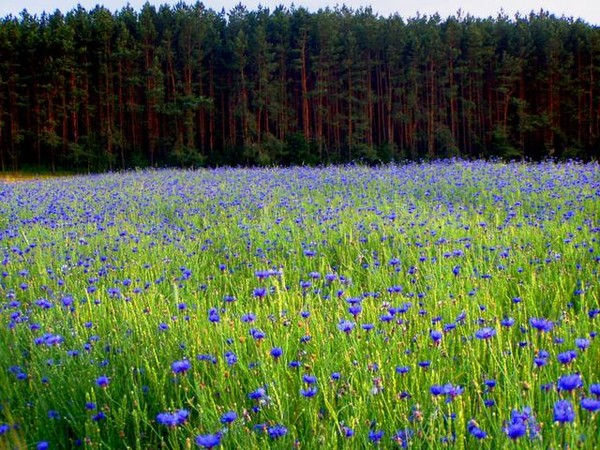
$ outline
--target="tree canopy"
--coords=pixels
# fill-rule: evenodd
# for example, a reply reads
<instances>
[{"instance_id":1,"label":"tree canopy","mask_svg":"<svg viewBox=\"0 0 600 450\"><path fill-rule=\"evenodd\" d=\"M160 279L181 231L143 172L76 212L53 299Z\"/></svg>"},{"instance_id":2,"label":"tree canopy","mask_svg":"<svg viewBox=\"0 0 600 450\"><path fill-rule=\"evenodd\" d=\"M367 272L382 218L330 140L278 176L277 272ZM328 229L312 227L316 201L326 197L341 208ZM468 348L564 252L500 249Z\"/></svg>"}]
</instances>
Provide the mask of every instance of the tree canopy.
<instances>
[{"instance_id":1,"label":"tree canopy","mask_svg":"<svg viewBox=\"0 0 600 450\"><path fill-rule=\"evenodd\" d=\"M501 15L495 18L420 16L405 19L399 16L380 17L367 8L356 10L342 7L311 12L301 7L249 10L240 5L227 13L213 11L200 4L156 7L146 4L139 12L128 6L115 13L101 7L33 16L25 13L0 19L0 170L27 167L92 171L152 165L307 164L453 157L556 158L597 158L600 154L600 29L577 19L559 18L544 12L511 18Z\"/></svg>"}]
</instances>

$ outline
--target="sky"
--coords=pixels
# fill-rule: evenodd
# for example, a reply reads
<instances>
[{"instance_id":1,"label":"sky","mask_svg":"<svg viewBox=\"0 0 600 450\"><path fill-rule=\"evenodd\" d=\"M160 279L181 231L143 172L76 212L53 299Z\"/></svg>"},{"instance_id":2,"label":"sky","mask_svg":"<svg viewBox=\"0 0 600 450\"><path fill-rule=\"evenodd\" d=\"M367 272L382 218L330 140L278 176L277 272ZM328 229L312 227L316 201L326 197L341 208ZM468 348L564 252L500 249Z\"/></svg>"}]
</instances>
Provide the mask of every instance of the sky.
<instances>
[{"instance_id":1,"label":"sky","mask_svg":"<svg viewBox=\"0 0 600 450\"><path fill-rule=\"evenodd\" d=\"M501 11L511 18L517 13L524 15L542 10L561 16L579 18L592 25L600 26L600 1L594 0L439 0L342 0L297 0L293 3L296 7L303 6L313 13L324 7L333 7L344 4L353 9L370 6L375 13L385 17L395 13L405 18L414 17L418 14L423 15L431 15L437 12L443 18L454 15L460 10L463 16L469 14L476 17L497 17ZM0 0L0 17L5 17L10 14L17 17L24 8L32 15L39 15L43 12L53 12L57 9L64 13L73 9L79 4L89 11L99 3L112 11L118 11L127 4L126 0ZM250 10L256 10L261 5L272 9L281 4L289 8L292 4L292 0L245 0L241 2ZM241 0L203 0L206 7L219 12L224 8L226 12L232 9ZM152 4L175 4L181 0L148 0ZM129 0L129 4L138 11L146 0ZM187 0L188 3L195 3L195 0Z\"/></svg>"}]
</instances>

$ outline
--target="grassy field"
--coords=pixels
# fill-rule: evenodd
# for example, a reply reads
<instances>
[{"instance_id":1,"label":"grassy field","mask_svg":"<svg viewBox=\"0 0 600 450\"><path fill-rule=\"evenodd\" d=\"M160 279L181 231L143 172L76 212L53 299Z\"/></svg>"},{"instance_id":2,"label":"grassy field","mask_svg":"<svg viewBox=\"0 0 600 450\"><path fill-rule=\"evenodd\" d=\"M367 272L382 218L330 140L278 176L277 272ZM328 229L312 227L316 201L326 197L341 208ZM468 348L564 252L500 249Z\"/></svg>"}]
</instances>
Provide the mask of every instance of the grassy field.
<instances>
[{"instance_id":1,"label":"grassy field","mask_svg":"<svg viewBox=\"0 0 600 450\"><path fill-rule=\"evenodd\" d=\"M165 170L39 180L0 184L0 448L229 448L483 448L598 448L600 444L600 343L597 337L600 321L600 167L596 164L510 164L450 161L402 166L271 169Z\"/></svg>"}]
</instances>

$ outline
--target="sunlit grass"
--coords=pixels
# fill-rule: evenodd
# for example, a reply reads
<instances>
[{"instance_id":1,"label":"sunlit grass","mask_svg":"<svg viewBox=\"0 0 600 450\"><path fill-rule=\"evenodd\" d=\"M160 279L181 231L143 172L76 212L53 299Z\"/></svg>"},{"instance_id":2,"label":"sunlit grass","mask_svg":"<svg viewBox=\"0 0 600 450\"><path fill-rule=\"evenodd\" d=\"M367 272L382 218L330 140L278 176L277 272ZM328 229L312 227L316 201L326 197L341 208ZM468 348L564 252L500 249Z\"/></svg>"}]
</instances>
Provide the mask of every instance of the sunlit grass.
<instances>
[{"instance_id":1,"label":"sunlit grass","mask_svg":"<svg viewBox=\"0 0 600 450\"><path fill-rule=\"evenodd\" d=\"M39 183L0 184L1 276L0 341L0 446L17 447L48 442L51 449L83 445L94 448L186 448L219 442L224 448L361 448L377 444L386 448L410 443L411 448L595 447L598 443L598 415L579 406L582 398L598 398L589 388L599 382L598 295L600 175L597 164L546 164L536 165L448 162L374 168L169 170L43 180ZM558 399L570 399L576 412L573 422L556 423L553 408ZM584 384L570 392L557 389L557 381L564 374L580 374ZM169 426L156 416L183 410L190 414ZM551 331L537 331L529 320L542 317L552 322ZM526 436L514 437L512 426L525 426ZM562 363L563 352L576 351L572 362ZM234 422L220 421L228 410L236 412ZM532 408L527 420L512 412ZM488 435L478 441L473 425Z\"/></svg>"}]
</instances>

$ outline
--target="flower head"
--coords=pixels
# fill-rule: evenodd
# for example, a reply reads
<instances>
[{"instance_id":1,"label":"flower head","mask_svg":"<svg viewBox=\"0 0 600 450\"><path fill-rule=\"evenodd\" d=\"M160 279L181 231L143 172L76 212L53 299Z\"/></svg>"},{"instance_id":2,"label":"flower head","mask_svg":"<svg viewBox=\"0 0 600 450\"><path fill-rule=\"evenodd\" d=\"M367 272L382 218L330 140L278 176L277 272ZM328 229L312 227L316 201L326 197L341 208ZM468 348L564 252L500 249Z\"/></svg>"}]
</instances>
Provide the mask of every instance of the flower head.
<instances>
[{"instance_id":1,"label":"flower head","mask_svg":"<svg viewBox=\"0 0 600 450\"><path fill-rule=\"evenodd\" d=\"M197 446L207 449L211 449L221 444L221 436L218 432L217 434L212 434L200 435L196 436L195 442Z\"/></svg>"},{"instance_id":2,"label":"flower head","mask_svg":"<svg viewBox=\"0 0 600 450\"><path fill-rule=\"evenodd\" d=\"M572 405L570 401L566 400L560 400L555 403L554 408L554 420L561 423L570 423L574 421L575 417L575 413Z\"/></svg>"}]
</instances>

